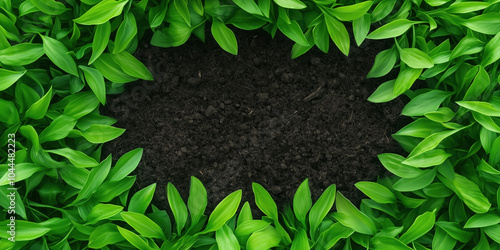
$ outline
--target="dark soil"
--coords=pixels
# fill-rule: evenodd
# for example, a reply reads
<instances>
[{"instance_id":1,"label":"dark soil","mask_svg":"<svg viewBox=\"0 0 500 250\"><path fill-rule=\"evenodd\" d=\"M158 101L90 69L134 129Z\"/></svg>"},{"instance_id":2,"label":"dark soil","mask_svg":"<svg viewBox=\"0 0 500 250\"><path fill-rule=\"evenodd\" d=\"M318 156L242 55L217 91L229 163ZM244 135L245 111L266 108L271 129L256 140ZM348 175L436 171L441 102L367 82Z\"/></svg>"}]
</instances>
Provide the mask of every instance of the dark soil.
<instances>
[{"instance_id":1,"label":"dark soil","mask_svg":"<svg viewBox=\"0 0 500 250\"><path fill-rule=\"evenodd\" d=\"M390 135L401 127L400 113L404 101L397 100L387 104L372 104L365 99L386 79L365 79L377 53L387 47L386 43L373 41L358 48L353 45L348 59L332 43L328 55L314 49L295 60L289 59L293 43L287 38L279 35L273 40L264 32L242 33L237 34L239 45L239 56L233 56L221 50L209 34L205 44L193 39L181 47L165 49L142 44L135 55L153 72L156 82L140 81L129 85L123 94L110 98L103 113L118 120L117 126L128 130L119 138L105 145L105 154L112 153L116 158L137 147L144 148L144 155L136 172L138 189L155 182L158 184L154 202L160 208L167 209L165 186L171 181L186 199L192 175L198 177L207 188L210 210L230 193L239 189L243 189L243 200L253 202L252 181L264 186L280 206L291 201L297 188L304 179L309 178L311 191L315 200L330 184L336 184L338 190L356 204L364 196L353 186L357 181L374 180L386 172L376 157L381 153L402 151Z\"/></svg>"}]
</instances>

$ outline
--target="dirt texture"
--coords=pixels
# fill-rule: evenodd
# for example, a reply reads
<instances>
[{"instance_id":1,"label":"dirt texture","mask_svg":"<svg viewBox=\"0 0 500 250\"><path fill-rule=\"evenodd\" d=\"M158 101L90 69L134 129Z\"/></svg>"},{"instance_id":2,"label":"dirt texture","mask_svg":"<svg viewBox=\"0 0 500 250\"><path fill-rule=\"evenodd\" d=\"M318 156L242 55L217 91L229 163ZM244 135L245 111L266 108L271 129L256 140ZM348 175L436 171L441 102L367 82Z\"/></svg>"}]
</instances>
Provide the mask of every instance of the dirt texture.
<instances>
[{"instance_id":1,"label":"dirt texture","mask_svg":"<svg viewBox=\"0 0 500 250\"><path fill-rule=\"evenodd\" d=\"M128 130L121 137L105 145L104 154L112 153L116 158L137 147L145 149L142 160L136 171L137 183L135 190L157 182L154 204L163 209L168 209L165 187L171 181L187 201L191 175L199 178L208 190L209 211L230 193L239 189L243 189L243 200L251 202L252 210L256 210L251 182L260 183L268 190L279 206L292 201L296 188L308 177L314 200L331 184L336 184L339 191L356 204L364 196L353 186L357 181L373 180L386 172L377 159L377 154L388 152L401 152L400 148L390 135L404 124L399 115L405 101L398 99L387 104L372 104L366 99L383 81L391 79L365 79L377 53L388 47L386 42L366 41L361 47L351 46L349 57L344 56L332 43L328 55L315 48L297 59L289 59L293 42L279 33L274 40L265 32L238 32L237 36L239 45L239 54L235 56L223 51L209 34L205 43L193 38L181 47L164 49L141 43L135 55L148 67L155 77L155 82L141 81L129 84L123 94L110 97L103 113L119 120L116 126Z\"/></svg>"}]
</instances>

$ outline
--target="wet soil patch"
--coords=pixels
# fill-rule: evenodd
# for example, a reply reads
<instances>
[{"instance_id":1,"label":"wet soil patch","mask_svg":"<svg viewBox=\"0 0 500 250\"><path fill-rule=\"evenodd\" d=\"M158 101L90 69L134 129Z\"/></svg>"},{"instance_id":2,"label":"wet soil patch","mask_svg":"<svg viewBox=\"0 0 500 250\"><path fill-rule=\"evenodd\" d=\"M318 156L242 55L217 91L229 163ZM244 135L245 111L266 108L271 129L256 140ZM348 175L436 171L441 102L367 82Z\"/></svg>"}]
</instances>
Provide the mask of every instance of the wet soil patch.
<instances>
[{"instance_id":1,"label":"wet soil patch","mask_svg":"<svg viewBox=\"0 0 500 250\"><path fill-rule=\"evenodd\" d=\"M121 137L105 145L104 152L113 154L116 158L137 147L145 149L142 160L136 171L138 189L153 183L158 184L154 201L156 206L167 209L165 186L172 181L184 198L188 195L191 175L199 178L206 187L211 209L232 191L243 189L243 200L253 203L252 182L260 183L268 190L279 205L292 201L295 190L305 178L309 178L311 191L315 200L330 184L336 184L338 189L356 204L363 195L353 186L357 181L374 180L385 172L375 155L386 152L401 152L400 148L390 135L404 124L399 117L404 102L398 99L387 104L372 104L365 99L386 79L365 79L377 53L389 46L385 43L372 41L359 47L352 46L348 59L331 44L331 52L326 54L314 49L296 60L289 59L293 43L279 34L273 39L263 32L238 33L239 55L234 56L223 51L208 34L206 44L192 38L187 44L177 48L164 49L141 44L136 55L153 73L156 82L141 81L129 84L123 94L110 97L103 113L118 120L117 127L128 129Z\"/></svg>"}]
</instances>

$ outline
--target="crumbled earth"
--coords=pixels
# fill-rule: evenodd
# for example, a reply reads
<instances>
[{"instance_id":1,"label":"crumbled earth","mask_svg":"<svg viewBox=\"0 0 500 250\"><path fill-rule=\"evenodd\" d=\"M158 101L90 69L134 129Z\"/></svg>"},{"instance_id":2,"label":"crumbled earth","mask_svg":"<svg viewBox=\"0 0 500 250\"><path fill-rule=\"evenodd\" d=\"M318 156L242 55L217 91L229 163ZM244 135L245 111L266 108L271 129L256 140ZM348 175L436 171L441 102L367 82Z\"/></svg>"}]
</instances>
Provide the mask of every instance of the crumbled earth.
<instances>
[{"instance_id":1,"label":"crumbled earth","mask_svg":"<svg viewBox=\"0 0 500 250\"><path fill-rule=\"evenodd\" d=\"M150 70L155 78L154 82L140 81L128 84L125 93L110 97L103 113L118 120L116 126L128 130L121 137L105 145L104 154L113 153L114 159L135 148L144 148L144 155L135 173L138 179L134 191L157 182L154 204L162 209L168 209L165 187L171 181L187 201L191 175L200 179L207 189L210 210L230 193L239 189L243 189L243 200L250 202L252 209L256 210L251 182L257 182L268 190L279 206L291 201L298 186L308 177L313 198L317 199L329 185L336 184L338 190L357 205L364 196L353 186L357 181L373 181L386 173L376 154L402 151L390 135L405 125L400 115L405 100L397 99L387 104L374 104L366 101L370 94L383 82L393 78L365 79L377 53L390 45L382 41L366 41L360 48L352 44L349 57L344 56L332 42L328 55L315 48L297 59L289 59L293 42L279 33L273 40L266 32L238 32L239 55L235 56L223 51L208 33L205 44L193 37L185 45L175 48L159 48L143 43L135 54Z\"/></svg>"}]
</instances>

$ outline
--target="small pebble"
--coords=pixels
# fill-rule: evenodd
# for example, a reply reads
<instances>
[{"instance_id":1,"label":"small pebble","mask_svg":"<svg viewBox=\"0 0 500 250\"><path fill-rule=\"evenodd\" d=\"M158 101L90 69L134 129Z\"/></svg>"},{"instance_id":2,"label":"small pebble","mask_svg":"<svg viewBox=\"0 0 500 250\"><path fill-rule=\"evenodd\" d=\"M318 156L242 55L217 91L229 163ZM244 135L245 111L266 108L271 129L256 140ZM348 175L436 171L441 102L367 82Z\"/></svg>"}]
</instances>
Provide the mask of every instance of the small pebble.
<instances>
[{"instance_id":1,"label":"small pebble","mask_svg":"<svg viewBox=\"0 0 500 250\"><path fill-rule=\"evenodd\" d=\"M208 117L213 115L216 111L216 110L213 106L209 106L205 111L205 115Z\"/></svg>"}]
</instances>

